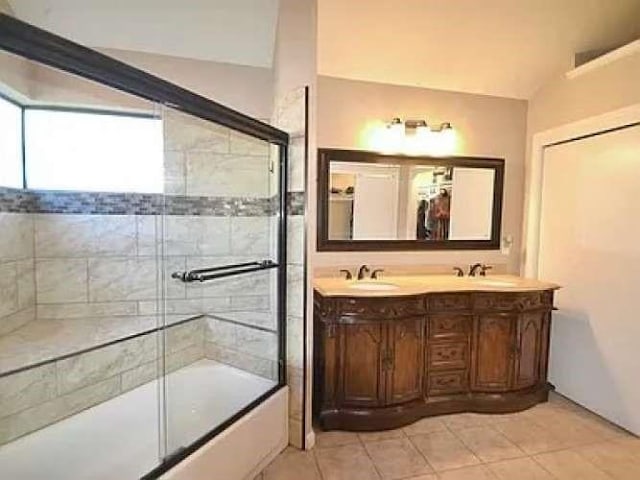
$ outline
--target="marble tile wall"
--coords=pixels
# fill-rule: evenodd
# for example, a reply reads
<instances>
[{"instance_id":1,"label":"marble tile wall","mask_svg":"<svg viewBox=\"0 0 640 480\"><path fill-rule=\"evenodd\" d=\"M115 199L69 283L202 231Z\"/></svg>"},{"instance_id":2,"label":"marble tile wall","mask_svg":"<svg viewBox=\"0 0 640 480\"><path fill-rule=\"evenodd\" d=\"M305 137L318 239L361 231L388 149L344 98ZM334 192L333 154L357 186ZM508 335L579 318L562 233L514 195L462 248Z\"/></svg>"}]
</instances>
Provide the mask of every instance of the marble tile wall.
<instances>
[{"instance_id":1,"label":"marble tile wall","mask_svg":"<svg viewBox=\"0 0 640 480\"><path fill-rule=\"evenodd\" d=\"M276 318L271 312L265 312L262 316L258 316L253 313L249 315L234 315L232 320L227 316L217 315L207 317L207 329L205 335L205 357L245 370L276 382L278 378L278 334L275 328ZM247 323L237 323L238 318L243 320ZM259 322L263 325L255 325Z\"/></svg>"},{"instance_id":2,"label":"marble tile wall","mask_svg":"<svg viewBox=\"0 0 640 480\"><path fill-rule=\"evenodd\" d=\"M35 286L34 263L33 220L31 216L27 214L0 212L0 335L6 334L19 328L35 318Z\"/></svg>"},{"instance_id":3,"label":"marble tile wall","mask_svg":"<svg viewBox=\"0 0 640 480\"><path fill-rule=\"evenodd\" d=\"M169 371L207 356L277 381L277 327L274 312L275 270L199 284L186 285L170 278L171 272L246 261L274 259L277 203L268 144L167 109L165 117L166 179L167 198L152 195L69 192L0 191L0 292L0 334L30 327L28 322L95 322L97 330L117 317L121 338L139 332L141 321L165 311L172 319L199 318L191 322L168 329L166 336L166 357ZM0 444L57 421L158 377L158 342L154 335L145 335L0 378ZM58 329L32 328L25 339L39 332L51 332L50 342L65 341L66 336L54 334ZM226 333L222 324L233 325L233 333Z\"/></svg>"},{"instance_id":4,"label":"marble tile wall","mask_svg":"<svg viewBox=\"0 0 640 480\"><path fill-rule=\"evenodd\" d=\"M304 339L306 274L305 267L305 224L304 220L306 196L305 192L306 166L306 89L303 87L292 90L275 101L273 125L290 133L289 160L288 210L287 268L288 272L287 337L287 381L290 389L289 410L289 443L298 448L303 448L305 435L304 396L305 383L304 368L304 359L305 343Z\"/></svg>"},{"instance_id":5,"label":"marble tile wall","mask_svg":"<svg viewBox=\"0 0 640 480\"><path fill-rule=\"evenodd\" d=\"M164 349L165 362L163 370L170 372L204 358L205 319L201 319L168 328L166 334L163 347L157 332L130 339L0 378L0 445L8 442L119 395L140 385L156 379L162 370L160 348Z\"/></svg>"}]
</instances>

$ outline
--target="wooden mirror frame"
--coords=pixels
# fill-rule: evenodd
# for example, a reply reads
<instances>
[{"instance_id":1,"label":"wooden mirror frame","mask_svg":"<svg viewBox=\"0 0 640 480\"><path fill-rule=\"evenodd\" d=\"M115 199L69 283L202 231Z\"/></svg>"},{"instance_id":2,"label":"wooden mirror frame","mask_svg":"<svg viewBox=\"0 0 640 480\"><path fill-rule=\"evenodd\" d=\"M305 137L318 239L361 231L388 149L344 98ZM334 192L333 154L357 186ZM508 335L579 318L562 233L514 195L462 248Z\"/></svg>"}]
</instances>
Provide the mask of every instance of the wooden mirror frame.
<instances>
[{"instance_id":1,"label":"wooden mirror frame","mask_svg":"<svg viewBox=\"0 0 640 480\"><path fill-rule=\"evenodd\" d=\"M453 156L445 157L419 156L409 156L400 154L388 155L367 151L319 148L318 153L317 198L317 251L404 251L427 250L498 250L500 246L504 181L504 159L481 157ZM338 161L377 164L375 163L404 162L416 163L417 159L429 165L480 168L490 168L495 171L491 237L489 240L433 240L429 241L407 240L330 240L328 236L329 214L328 202L329 194L329 172L331 160Z\"/></svg>"}]
</instances>

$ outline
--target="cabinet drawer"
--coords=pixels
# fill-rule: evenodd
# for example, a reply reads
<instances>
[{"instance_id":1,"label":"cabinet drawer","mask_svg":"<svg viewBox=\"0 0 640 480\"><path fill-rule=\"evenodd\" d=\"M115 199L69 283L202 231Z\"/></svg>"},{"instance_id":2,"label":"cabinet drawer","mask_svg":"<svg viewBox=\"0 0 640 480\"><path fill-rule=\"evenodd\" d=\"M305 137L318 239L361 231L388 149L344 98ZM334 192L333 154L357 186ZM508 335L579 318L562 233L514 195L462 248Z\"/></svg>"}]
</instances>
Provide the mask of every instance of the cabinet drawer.
<instances>
[{"instance_id":1,"label":"cabinet drawer","mask_svg":"<svg viewBox=\"0 0 640 480\"><path fill-rule=\"evenodd\" d=\"M428 298L429 311L437 312L440 311L448 312L453 311L459 311L470 310L472 303L470 294L458 293L453 293L449 294L446 293L440 294L429 295Z\"/></svg>"},{"instance_id":2,"label":"cabinet drawer","mask_svg":"<svg viewBox=\"0 0 640 480\"><path fill-rule=\"evenodd\" d=\"M429 346L428 357L429 370L441 370L464 369L468 368L468 343L464 342L456 342L454 343L434 343Z\"/></svg>"},{"instance_id":3,"label":"cabinet drawer","mask_svg":"<svg viewBox=\"0 0 640 480\"><path fill-rule=\"evenodd\" d=\"M456 339L458 338L463 340L467 338L471 330L472 318L470 315L458 314L442 314L440 315L431 315L429 319L429 337L438 340Z\"/></svg>"},{"instance_id":4,"label":"cabinet drawer","mask_svg":"<svg viewBox=\"0 0 640 480\"><path fill-rule=\"evenodd\" d=\"M382 320L424 315L426 312L423 297L379 298L361 298L354 297L350 298L341 298L337 300L338 313L342 316L354 316Z\"/></svg>"},{"instance_id":5,"label":"cabinet drawer","mask_svg":"<svg viewBox=\"0 0 640 480\"><path fill-rule=\"evenodd\" d=\"M514 293L488 293L476 294L474 297L474 309L486 311L521 311L540 308L552 308L553 294L550 292L540 291L538 292Z\"/></svg>"},{"instance_id":6,"label":"cabinet drawer","mask_svg":"<svg viewBox=\"0 0 640 480\"><path fill-rule=\"evenodd\" d=\"M461 393L468 390L468 374L467 370L458 370L460 371L439 372L429 374L428 378L427 395L431 396L448 394Z\"/></svg>"}]
</instances>

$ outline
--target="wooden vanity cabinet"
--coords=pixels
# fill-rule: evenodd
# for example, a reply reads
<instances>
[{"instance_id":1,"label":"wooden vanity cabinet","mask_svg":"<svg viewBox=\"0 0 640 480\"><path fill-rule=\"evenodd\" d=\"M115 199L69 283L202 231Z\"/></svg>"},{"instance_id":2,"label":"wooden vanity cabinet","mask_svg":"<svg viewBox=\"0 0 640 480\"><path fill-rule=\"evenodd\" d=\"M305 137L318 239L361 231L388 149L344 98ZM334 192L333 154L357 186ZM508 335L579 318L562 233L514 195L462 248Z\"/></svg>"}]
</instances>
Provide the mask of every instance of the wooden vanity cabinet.
<instances>
[{"instance_id":1,"label":"wooden vanity cabinet","mask_svg":"<svg viewBox=\"0 0 640 480\"><path fill-rule=\"evenodd\" d=\"M467 293L427 294L409 297L365 298L324 297L315 292L315 315L314 411L322 427L328 429L369 430L399 427L424 416L465 411L489 412L510 412L524 409L545 400L551 387L546 380L548 346L553 290L521 293Z\"/></svg>"},{"instance_id":2,"label":"wooden vanity cabinet","mask_svg":"<svg viewBox=\"0 0 640 480\"><path fill-rule=\"evenodd\" d=\"M400 404L422 398L424 375L424 346L425 321L424 317L412 317L389 322L387 333L387 361L383 366L386 390L385 405Z\"/></svg>"},{"instance_id":3,"label":"wooden vanity cabinet","mask_svg":"<svg viewBox=\"0 0 640 480\"><path fill-rule=\"evenodd\" d=\"M336 383L335 387L336 403L341 406L350 407L374 407L407 402L421 397L423 384L424 332L424 319L420 317L409 317L387 322L370 321L340 325L336 330L338 350L335 354L335 362L332 366L336 369Z\"/></svg>"}]
</instances>

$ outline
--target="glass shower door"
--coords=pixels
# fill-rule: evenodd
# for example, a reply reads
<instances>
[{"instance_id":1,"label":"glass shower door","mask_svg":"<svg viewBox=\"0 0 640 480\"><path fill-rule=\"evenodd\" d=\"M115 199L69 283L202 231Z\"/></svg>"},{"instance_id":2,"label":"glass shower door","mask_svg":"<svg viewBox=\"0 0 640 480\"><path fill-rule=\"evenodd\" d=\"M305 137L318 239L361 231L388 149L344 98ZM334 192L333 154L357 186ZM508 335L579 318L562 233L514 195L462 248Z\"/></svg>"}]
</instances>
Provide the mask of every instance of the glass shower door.
<instances>
[{"instance_id":1,"label":"glass shower door","mask_svg":"<svg viewBox=\"0 0 640 480\"><path fill-rule=\"evenodd\" d=\"M280 325L284 272L281 222L282 216L280 188L279 148L213 123L167 108L163 112L165 144L165 185L162 250L165 264L164 339L164 446L168 457L183 452L199 440L210 438L266 396L283 382L281 357L283 350Z\"/></svg>"}]
</instances>

